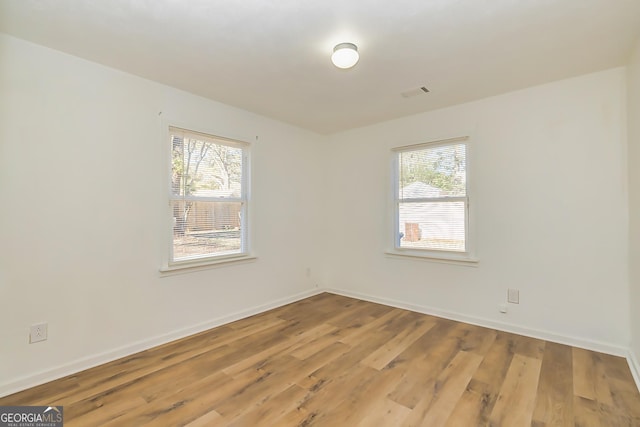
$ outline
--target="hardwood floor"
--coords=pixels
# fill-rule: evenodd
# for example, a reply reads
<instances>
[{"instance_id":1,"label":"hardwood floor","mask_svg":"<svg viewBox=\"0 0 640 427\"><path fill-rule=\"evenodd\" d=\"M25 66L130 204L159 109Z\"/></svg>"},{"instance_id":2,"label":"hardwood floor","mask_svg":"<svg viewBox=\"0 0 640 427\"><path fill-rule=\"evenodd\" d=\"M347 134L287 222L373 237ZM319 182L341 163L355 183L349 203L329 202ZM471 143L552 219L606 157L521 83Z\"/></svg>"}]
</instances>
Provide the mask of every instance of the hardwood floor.
<instances>
[{"instance_id":1,"label":"hardwood floor","mask_svg":"<svg viewBox=\"0 0 640 427\"><path fill-rule=\"evenodd\" d=\"M640 398L625 359L330 294L323 294L177 341L0 399L0 405L64 405L65 426L317 426L506 426L640 426Z\"/></svg>"}]
</instances>

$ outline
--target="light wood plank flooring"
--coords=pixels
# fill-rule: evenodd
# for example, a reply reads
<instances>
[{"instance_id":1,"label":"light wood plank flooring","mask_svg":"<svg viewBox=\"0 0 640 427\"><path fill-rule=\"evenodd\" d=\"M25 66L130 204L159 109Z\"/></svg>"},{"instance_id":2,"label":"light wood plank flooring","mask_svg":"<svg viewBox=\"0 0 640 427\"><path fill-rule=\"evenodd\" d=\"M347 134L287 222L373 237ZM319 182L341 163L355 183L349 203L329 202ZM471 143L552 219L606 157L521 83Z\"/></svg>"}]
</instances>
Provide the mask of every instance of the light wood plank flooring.
<instances>
[{"instance_id":1,"label":"light wood plank flooring","mask_svg":"<svg viewBox=\"0 0 640 427\"><path fill-rule=\"evenodd\" d=\"M640 398L625 359L330 294L323 294L177 341L0 399L0 405L64 405L65 426L332 426L506 426L640 426Z\"/></svg>"}]
</instances>

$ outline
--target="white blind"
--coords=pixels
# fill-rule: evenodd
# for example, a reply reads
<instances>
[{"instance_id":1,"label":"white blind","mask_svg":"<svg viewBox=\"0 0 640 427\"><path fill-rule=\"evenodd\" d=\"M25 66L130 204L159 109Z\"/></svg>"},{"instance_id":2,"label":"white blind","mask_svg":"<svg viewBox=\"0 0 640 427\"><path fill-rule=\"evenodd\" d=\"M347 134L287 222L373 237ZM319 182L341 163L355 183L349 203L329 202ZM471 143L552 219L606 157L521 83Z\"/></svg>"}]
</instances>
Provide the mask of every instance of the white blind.
<instances>
[{"instance_id":1,"label":"white blind","mask_svg":"<svg viewBox=\"0 0 640 427\"><path fill-rule=\"evenodd\" d=\"M171 174L170 205L173 224L172 262L176 262L218 256L246 253L246 178L245 151L248 144L217 137L170 127L169 131L171 147Z\"/></svg>"},{"instance_id":2,"label":"white blind","mask_svg":"<svg viewBox=\"0 0 640 427\"><path fill-rule=\"evenodd\" d=\"M468 210L466 160L466 143L456 142L411 148L405 148L397 153L398 163L397 201L396 199L399 248L462 252L466 251L467 214Z\"/></svg>"}]
</instances>

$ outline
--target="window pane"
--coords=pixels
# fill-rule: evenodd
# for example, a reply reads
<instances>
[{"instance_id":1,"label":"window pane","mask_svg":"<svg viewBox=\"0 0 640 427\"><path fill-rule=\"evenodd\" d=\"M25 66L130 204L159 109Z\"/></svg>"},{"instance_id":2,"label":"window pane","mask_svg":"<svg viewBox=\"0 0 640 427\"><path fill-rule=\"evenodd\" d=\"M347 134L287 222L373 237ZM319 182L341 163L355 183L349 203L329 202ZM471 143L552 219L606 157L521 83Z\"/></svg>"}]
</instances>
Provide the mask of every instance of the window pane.
<instances>
[{"instance_id":1,"label":"window pane","mask_svg":"<svg viewBox=\"0 0 640 427\"><path fill-rule=\"evenodd\" d=\"M173 260L177 261L209 256L241 253L243 248L241 231L242 219L242 202L194 202L175 200L171 203L173 215Z\"/></svg>"},{"instance_id":2,"label":"window pane","mask_svg":"<svg viewBox=\"0 0 640 427\"><path fill-rule=\"evenodd\" d=\"M454 251L465 252L465 202L399 202L399 238L401 248Z\"/></svg>"},{"instance_id":3,"label":"window pane","mask_svg":"<svg viewBox=\"0 0 640 427\"><path fill-rule=\"evenodd\" d=\"M183 174L184 168L184 141L182 137L170 134L171 144L172 167L171 186L172 194L176 196L184 196L184 178Z\"/></svg>"},{"instance_id":4,"label":"window pane","mask_svg":"<svg viewBox=\"0 0 640 427\"><path fill-rule=\"evenodd\" d=\"M418 149L399 153L399 174L399 199L445 197L452 196L466 196L466 145L462 143Z\"/></svg>"},{"instance_id":5,"label":"window pane","mask_svg":"<svg viewBox=\"0 0 640 427\"><path fill-rule=\"evenodd\" d=\"M198 138L191 135L184 137L180 135L171 135L172 149L172 195L177 196L225 197L233 197L240 198L242 193L242 168L243 152L242 148L225 145L206 138Z\"/></svg>"}]
</instances>

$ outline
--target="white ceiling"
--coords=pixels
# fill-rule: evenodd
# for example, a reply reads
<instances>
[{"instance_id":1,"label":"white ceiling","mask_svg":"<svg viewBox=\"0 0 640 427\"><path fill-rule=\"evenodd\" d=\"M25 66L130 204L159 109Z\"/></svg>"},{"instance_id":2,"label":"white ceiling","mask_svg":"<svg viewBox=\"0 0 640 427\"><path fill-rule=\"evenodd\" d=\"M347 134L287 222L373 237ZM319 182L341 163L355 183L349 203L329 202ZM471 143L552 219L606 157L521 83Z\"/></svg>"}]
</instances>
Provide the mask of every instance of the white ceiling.
<instances>
[{"instance_id":1,"label":"white ceiling","mask_svg":"<svg viewBox=\"0 0 640 427\"><path fill-rule=\"evenodd\" d=\"M625 64L640 33L640 0L189 0L0 0L0 31L238 107L325 134L464 102L542 83ZM352 70L339 70L329 62L333 45L346 41L358 44L362 59ZM422 86L429 87L430 93L404 99L399 93Z\"/></svg>"}]
</instances>

